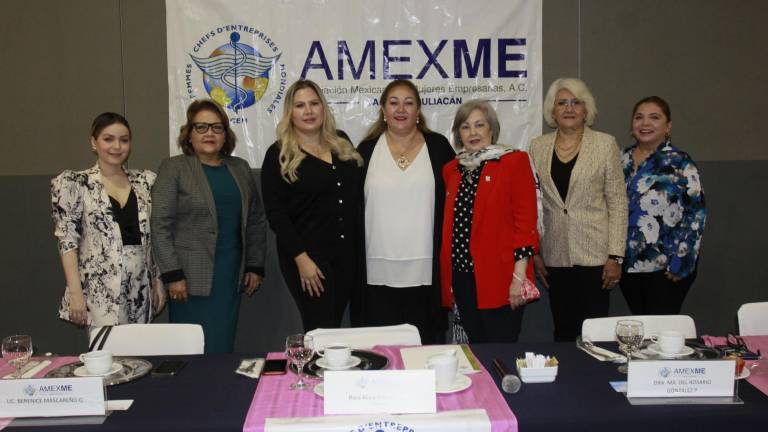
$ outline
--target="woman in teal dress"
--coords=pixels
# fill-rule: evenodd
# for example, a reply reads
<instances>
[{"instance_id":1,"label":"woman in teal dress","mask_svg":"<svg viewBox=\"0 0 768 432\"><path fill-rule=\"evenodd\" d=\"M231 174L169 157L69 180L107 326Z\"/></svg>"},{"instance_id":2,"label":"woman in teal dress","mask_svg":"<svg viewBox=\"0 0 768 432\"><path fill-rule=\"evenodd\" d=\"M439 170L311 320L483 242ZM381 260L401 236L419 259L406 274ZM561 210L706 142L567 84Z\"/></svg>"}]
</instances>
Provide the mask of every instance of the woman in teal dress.
<instances>
[{"instance_id":1,"label":"woman in teal dress","mask_svg":"<svg viewBox=\"0 0 768 432\"><path fill-rule=\"evenodd\" d=\"M252 295L262 282L266 241L265 222L262 204L249 166L246 161L231 155L236 139L225 112L211 99L192 102L187 111L187 122L181 129L178 142L184 154L166 159L161 165L152 193L153 204L152 222L154 251L164 284L168 288L170 301L170 321L176 323L195 323L203 326L206 353L233 352L241 292Z\"/></svg>"}]
</instances>

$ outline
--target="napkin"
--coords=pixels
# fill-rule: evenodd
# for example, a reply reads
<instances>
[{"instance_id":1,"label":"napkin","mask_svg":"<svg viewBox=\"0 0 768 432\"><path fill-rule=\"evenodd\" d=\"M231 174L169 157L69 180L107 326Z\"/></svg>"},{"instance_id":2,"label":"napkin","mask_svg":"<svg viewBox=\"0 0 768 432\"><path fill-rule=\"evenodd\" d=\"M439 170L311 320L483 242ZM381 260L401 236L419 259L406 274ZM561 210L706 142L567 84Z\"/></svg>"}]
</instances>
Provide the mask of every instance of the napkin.
<instances>
[{"instance_id":1,"label":"napkin","mask_svg":"<svg viewBox=\"0 0 768 432\"><path fill-rule=\"evenodd\" d=\"M31 378L33 377L45 368L49 366L51 364L51 360L44 360L26 372L22 374L22 378Z\"/></svg>"},{"instance_id":2,"label":"napkin","mask_svg":"<svg viewBox=\"0 0 768 432\"><path fill-rule=\"evenodd\" d=\"M427 359L431 356L449 350L455 350L458 361L459 372L464 374L480 372L481 369L473 367L469 359L460 345L431 345L427 346L404 348L400 350L403 363L405 369L424 369Z\"/></svg>"},{"instance_id":3,"label":"napkin","mask_svg":"<svg viewBox=\"0 0 768 432\"><path fill-rule=\"evenodd\" d=\"M370 349L377 345L421 345L421 340L418 330L415 326L408 324L377 327L343 328L339 329L316 329L306 333L313 337L316 350L321 350L329 344L339 342L348 344L353 349Z\"/></svg>"},{"instance_id":4,"label":"napkin","mask_svg":"<svg viewBox=\"0 0 768 432\"><path fill-rule=\"evenodd\" d=\"M243 359L240 363L239 367L234 372L255 379L259 378L265 361L263 358L253 358L249 359Z\"/></svg>"},{"instance_id":5,"label":"napkin","mask_svg":"<svg viewBox=\"0 0 768 432\"><path fill-rule=\"evenodd\" d=\"M606 349L596 346L592 346L588 348L580 345L578 347L585 352L595 358L601 361L623 362L627 361L625 357L621 355Z\"/></svg>"}]
</instances>

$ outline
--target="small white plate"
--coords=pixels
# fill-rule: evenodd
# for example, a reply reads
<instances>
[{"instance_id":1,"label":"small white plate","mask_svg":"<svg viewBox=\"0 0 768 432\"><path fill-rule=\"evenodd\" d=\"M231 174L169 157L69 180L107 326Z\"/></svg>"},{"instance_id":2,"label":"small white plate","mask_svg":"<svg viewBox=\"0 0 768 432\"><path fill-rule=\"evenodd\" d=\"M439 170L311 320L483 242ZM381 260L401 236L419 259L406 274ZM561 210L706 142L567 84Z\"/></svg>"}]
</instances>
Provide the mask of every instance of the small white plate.
<instances>
[{"instance_id":1,"label":"small white plate","mask_svg":"<svg viewBox=\"0 0 768 432\"><path fill-rule=\"evenodd\" d=\"M694 353L695 351L694 349L688 346L684 346L680 352L672 354L670 353L664 353L661 349L658 344L654 343L649 345L646 350L661 357L670 358L675 358L688 356Z\"/></svg>"},{"instance_id":2,"label":"small white plate","mask_svg":"<svg viewBox=\"0 0 768 432\"><path fill-rule=\"evenodd\" d=\"M119 372L123 368L122 364L117 362L113 362L111 369L107 372L102 374L92 374L88 372L85 366L81 366L75 369L73 372L74 375L80 377L87 377L102 376L104 377Z\"/></svg>"},{"instance_id":3,"label":"small white plate","mask_svg":"<svg viewBox=\"0 0 768 432\"><path fill-rule=\"evenodd\" d=\"M314 385L313 391L315 394L321 397L324 397L324 384L322 383L320 383L315 386Z\"/></svg>"},{"instance_id":4,"label":"small white plate","mask_svg":"<svg viewBox=\"0 0 768 432\"><path fill-rule=\"evenodd\" d=\"M751 375L750 368L749 368L745 366L742 370L741 374L735 377L736 381L737 380L745 379Z\"/></svg>"},{"instance_id":5,"label":"small white plate","mask_svg":"<svg viewBox=\"0 0 768 432\"><path fill-rule=\"evenodd\" d=\"M440 390L441 389L435 390L439 394L449 394L459 392L469 388L472 384L471 378L463 374L458 373L454 381L449 388Z\"/></svg>"},{"instance_id":6,"label":"small white plate","mask_svg":"<svg viewBox=\"0 0 768 432\"><path fill-rule=\"evenodd\" d=\"M361 363L361 359L356 356L350 356L350 357L346 365L338 366L332 366L327 363L326 359L322 357L317 359L315 363L318 367L329 370L345 370L356 366Z\"/></svg>"}]
</instances>

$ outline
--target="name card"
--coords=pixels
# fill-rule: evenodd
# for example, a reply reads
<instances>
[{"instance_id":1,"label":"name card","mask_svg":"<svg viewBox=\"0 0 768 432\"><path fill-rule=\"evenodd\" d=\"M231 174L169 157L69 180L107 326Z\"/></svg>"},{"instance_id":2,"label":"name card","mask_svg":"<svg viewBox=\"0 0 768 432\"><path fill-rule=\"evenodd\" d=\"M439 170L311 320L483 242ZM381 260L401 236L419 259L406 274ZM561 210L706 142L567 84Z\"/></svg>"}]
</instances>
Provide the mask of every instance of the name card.
<instances>
[{"instance_id":1,"label":"name card","mask_svg":"<svg viewBox=\"0 0 768 432\"><path fill-rule=\"evenodd\" d=\"M436 387L434 370L382 370L380 371L325 371L324 376L324 415L335 414L414 413L436 413Z\"/></svg>"},{"instance_id":2,"label":"name card","mask_svg":"<svg viewBox=\"0 0 768 432\"><path fill-rule=\"evenodd\" d=\"M732 397L734 393L735 361L731 360L661 361L642 361L634 360L629 364L627 398L662 397Z\"/></svg>"},{"instance_id":3,"label":"name card","mask_svg":"<svg viewBox=\"0 0 768 432\"><path fill-rule=\"evenodd\" d=\"M102 377L84 377L78 378L19 379L0 381L0 417L37 417L105 415L105 394L103 381Z\"/></svg>"}]
</instances>

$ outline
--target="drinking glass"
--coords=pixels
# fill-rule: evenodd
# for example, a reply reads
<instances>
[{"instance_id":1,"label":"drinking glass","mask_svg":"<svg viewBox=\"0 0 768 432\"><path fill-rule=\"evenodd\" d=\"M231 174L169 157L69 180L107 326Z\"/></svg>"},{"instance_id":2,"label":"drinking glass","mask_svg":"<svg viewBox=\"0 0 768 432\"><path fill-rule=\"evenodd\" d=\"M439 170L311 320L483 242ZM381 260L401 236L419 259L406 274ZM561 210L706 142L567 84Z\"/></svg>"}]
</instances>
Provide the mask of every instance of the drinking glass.
<instances>
[{"instance_id":1,"label":"drinking glass","mask_svg":"<svg viewBox=\"0 0 768 432\"><path fill-rule=\"evenodd\" d=\"M628 366L633 352L639 349L644 337L644 330L642 321L632 320L618 320L616 327L616 336L619 343L620 350L627 356L627 363L618 367L619 372L627 374L628 370Z\"/></svg>"},{"instance_id":2,"label":"drinking glass","mask_svg":"<svg viewBox=\"0 0 768 432\"><path fill-rule=\"evenodd\" d=\"M314 345L312 336L304 334L289 335L286 339L286 354L289 360L296 366L298 374L298 381L290 386L291 389L302 390L309 388L308 384L304 382L304 378L303 369L305 364L310 361L314 354Z\"/></svg>"},{"instance_id":3,"label":"drinking glass","mask_svg":"<svg viewBox=\"0 0 768 432\"><path fill-rule=\"evenodd\" d=\"M16 369L16 379L21 378L21 370L28 361L32 355L32 341L30 335L15 335L6 337L2 341L2 358Z\"/></svg>"}]
</instances>

